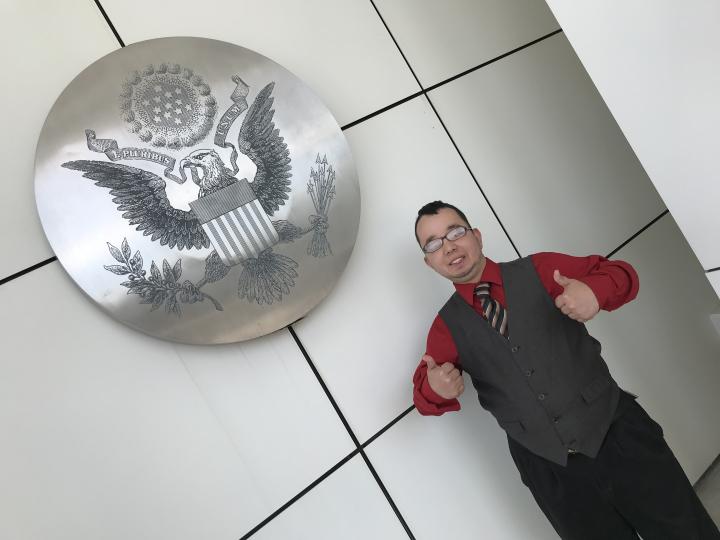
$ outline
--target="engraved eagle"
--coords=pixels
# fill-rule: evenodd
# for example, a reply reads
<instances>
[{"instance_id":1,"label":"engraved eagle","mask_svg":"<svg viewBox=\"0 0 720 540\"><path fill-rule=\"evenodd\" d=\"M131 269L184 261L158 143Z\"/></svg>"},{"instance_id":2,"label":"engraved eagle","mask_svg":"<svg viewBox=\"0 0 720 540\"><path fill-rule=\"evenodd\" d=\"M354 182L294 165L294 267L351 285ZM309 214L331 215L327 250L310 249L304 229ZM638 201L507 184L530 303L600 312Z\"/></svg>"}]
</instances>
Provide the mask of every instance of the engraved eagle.
<instances>
[{"instance_id":1,"label":"engraved eagle","mask_svg":"<svg viewBox=\"0 0 720 540\"><path fill-rule=\"evenodd\" d=\"M139 168L111 162L88 160L77 160L61 164L65 168L80 171L98 187L108 188L113 201L124 218L140 232L163 245L180 250L211 247L211 242L195 213L173 207L167 198L165 180L156 174ZM271 82L263 88L247 111L240 128L238 138L238 150L251 159L257 168L253 181L249 185L268 216L272 215L289 199L291 171L289 151L273 120L274 113L272 91L275 85ZM271 303L282 298L294 285L297 263L291 258L276 253L269 247L260 252L257 257L243 260L238 292L239 296L258 303ZM201 149L193 152L181 160L179 164L184 179L184 169L191 169L193 181L199 186L199 199L239 181L236 166L234 171L226 166L218 153L211 149ZM278 234L279 242L291 242L316 227L304 230L284 220L270 221ZM214 252L206 259L206 272L223 278L230 268L221 269L218 255Z\"/></svg>"}]
</instances>

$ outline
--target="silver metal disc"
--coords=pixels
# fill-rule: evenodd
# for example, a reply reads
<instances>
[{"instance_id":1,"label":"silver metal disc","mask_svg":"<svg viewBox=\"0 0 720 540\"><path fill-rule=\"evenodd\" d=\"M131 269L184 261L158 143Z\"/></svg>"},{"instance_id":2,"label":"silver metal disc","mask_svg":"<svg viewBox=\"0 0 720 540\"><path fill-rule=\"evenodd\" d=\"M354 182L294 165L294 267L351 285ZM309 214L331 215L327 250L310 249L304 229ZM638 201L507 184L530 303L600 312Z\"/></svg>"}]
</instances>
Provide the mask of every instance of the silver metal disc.
<instances>
[{"instance_id":1,"label":"silver metal disc","mask_svg":"<svg viewBox=\"0 0 720 540\"><path fill-rule=\"evenodd\" d=\"M147 334L174 341L199 344L227 343L250 339L273 332L301 318L330 292L344 269L355 244L360 214L360 194L357 175L348 144L333 116L313 92L294 75L270 59L242 47L210 39L179 37L150 40L124 47L96 61L71 82L52 107L39 138L35 167L36 202L44 230L60 262L81 289L114 318Z\"/></svg>"}]
</instances>

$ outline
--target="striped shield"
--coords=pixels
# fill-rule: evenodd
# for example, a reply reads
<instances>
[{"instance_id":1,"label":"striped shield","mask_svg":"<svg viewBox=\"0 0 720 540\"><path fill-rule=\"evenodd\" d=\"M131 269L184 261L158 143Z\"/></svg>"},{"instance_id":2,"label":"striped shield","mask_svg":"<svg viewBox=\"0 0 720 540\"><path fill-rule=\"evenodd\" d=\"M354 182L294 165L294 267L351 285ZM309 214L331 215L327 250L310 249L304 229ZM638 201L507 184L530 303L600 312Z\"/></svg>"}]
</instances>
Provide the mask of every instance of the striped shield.
<instances>
[{"instance_id":1,"label":"striped shield","mask_svg":"<svg viewBox=\"0 0 720 540\"><path fill-rule=\"evenodd\" d=\"M223 262L226 266L233 266L249 258L257 258L259 253L278 242L279 237L268 216L263 209L245 178L222 189L191 202L190 205Z\"/></svg>"}]
</instances>

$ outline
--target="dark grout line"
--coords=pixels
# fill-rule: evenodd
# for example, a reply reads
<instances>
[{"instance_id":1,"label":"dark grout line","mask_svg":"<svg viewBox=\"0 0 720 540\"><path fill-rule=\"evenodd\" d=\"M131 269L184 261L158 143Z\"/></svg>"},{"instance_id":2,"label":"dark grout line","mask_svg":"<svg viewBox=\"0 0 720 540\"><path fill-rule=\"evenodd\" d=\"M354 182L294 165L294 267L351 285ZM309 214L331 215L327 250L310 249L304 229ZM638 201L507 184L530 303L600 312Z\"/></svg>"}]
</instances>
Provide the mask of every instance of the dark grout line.
<instances>
[{"instance_id":1,"label":"dark grout line","mask_svg":"<svg viewBox=\"0 0 720 540\"><path fill-rule=\"evenodd\" d=\"M271 514L264 520L239 539L241 540L245 540L249 538L302 497L346 463L360 452L360 450L356 449L349 454L297 494Z\"/></svg>"},{"instance_id":2,"label":"dark grout line","mask_svg":"<svg viewBox=\"0 0 720 540\"><path fill-rule=\"evenodd\" d=\"M400 512L379 476L377 472L364 451L360 449L360 453L370 471L394 512L395 512L396 516L405 530L408 536L412 540L416 540L413 534L405 520L402 516Z\"/></svg>"},{"instance_id":3,"label":"dark grout line","mask_svg":"<svg viewBox=\"0 0 720 540\"><path fill-rule=\"evenodd\" d=\"M99 0L93 0L100 11L106 22L115 36L121 47L125 47L125 43L124 43L115 27L101 4Z\"/></svg>"},{"instance_id":4,"label":"dark grout line","mask_svg":"<svg viewBox=\"0 0 720 540\"><path fill-rule=\"evenodd\" d=\"M341 127L343 131L374 117L406 102L422 95L423 95L423 91L419 91L404 98L356 120L349 123Z\"/></svg>"},{"instance_id":5,"label":"dark grout line","mask_svg":"<svg viewBox=\"0 0 720 540\"><path fill-rule=\"evenodd\" d=\"M302 343L291 325L287 327L296 344L308 363L312 371L322 388L335 411L336 412L356 447L360 449L360 443L338 405L308 354Z\"/></svg>"},{"instance_id":6,"label":"dark grout line","mask_svg":"<svg viewBox=\"0 0 720 540\"><path fill-rule=\"evenodd\" d=\"M424 92L430 92L446 84L484 67L485 67L502 59L551 37L563 31L561 28L543 36L489 60L483 63L450 77L427 88Z\"/></svg>"},{"instance_id":7,"label":"dark grout line","mask_svg":"<svg viewBox=\"0 0 720 540\"><path fill-rule=\"evenodd\" d=\"M510 55L520 51L555 35L562 32L562 28L552 32L487 61L448 78L425 89L415 74L400 47L392 34L390 34L392 39L416 80L423 90L417 92L378 110L349 123L341 127L343 131L350 128L417 97L440 87L459 78L500 60ZM374 3L372 4L386 28L390 32Z\"/></svg>"},{"instance_id":8,"label":"dark grout line","mask_svg":"<svg viewBox=\"0 0 720 540\"><path fill-rule=\"evenodd\" d=\"M369 0L379 18L387 31L406 64L417 83L423 92L425 91L422 84L416 74L404 53L398 43L386 22L381 14L374 1L375 0Z\"/></svg>"},{"instance_id":9,"label":"dark grout line","mask_svg":"<svg viewBox=\"0 0 720 540\"><path fill-rule=\"evenodd\" d=\"M427 100L448 137L471 177L476 185L502 230L511 244L519 259L522 256L506 228L481 186L476 177L453 138L430 98L429 95L425 94Z\"/></svg>"},{"instance_id":10,"label":"dark grout line","mask_svg":"<svg viewBox=\"0 0 720 540\"><path fill-rule=\"evenodd\" d=\"M364 449L368 446L381 435L403 418L413 410L416 408L412 405L381 429L375 434L369 438L366 442L361 445Z\"/></svg>"},{"instance_id":11,"label":"dark grout line","mask_svg":"<svg viewBox=\"0 0 720 540\"><path fill-rule=\"evenodd\" d=\"M363 450L381 435L416 408L412 405L387 424L365 442L328 470L271 514L247 533L239 539L244 540L249 538L310 491L351 459L360 453L375 478L384 494L389 497L383 484ZM406 529L411 538L414 538L411 532ZM394 509L394 502L390 502Z\"/></svg>"},{"instance_id":12,"label":"dark grout line","mask_svg":"<svg viewBox=\"0 0 720 540\"><path fill-rule=\"evenodd\" d=\"M621 249L637 237L643 232L664 216L670 212L667 209L659 215L633 235L604 257L606 258L610 258Z\"/></svg>"},{"instance_id":13,"label":"dark grout line","mask_svg":"<svg viewBox=\"0 0 720 540\"><path fill-rule=\"evenodd\" d=\"M304 357L313 373L321 386L332 406L335 410L357 449L387 500L411 540L416 540L405 520L398 509L366 454L358 439L318 371L301 341L292 327L288 326L287 328Z\"/></svg>"},{"instance_id":14,"label":"dark grout line","mask_svg":"<svg viewBox=\"0 0 720 540\"><path fill-rule=\"evenodd\" d=\"M57 261L57 257L53 256L45 260L19 271L4 278L0 279L0 286L33 271L53 262Z\"/></svg>"},{"instance_id":15,"label":"dark grout line","mask_svg":"<svg viewBox=\"0 0 720 540\"><path fill-rule=\"evenodd\" d=\"M715 267L717 268L712 268L704 271L707 273L709 273L714 272L720 270L720 267Z\"/></svg>"}]
</instances>

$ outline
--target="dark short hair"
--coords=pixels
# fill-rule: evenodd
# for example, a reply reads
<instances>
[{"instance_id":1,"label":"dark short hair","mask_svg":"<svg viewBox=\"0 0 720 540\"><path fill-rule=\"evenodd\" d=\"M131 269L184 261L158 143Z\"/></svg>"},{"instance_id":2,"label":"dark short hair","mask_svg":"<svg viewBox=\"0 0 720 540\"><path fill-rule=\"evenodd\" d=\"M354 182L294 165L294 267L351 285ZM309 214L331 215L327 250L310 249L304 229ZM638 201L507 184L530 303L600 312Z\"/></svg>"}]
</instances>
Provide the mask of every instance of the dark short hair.
<instances>
[{"instance_id":1,"label":"dark short hair","mask_svg":"<svg viewBox=\"0 0 720 540\"><path fill-rule=\"evenodd\" d=\"M464 221L469 228L470 226L469 221L464 213L454 205L438 200L426 204L419 209L415 224L415 234L418 244L420 244L419 238L417 234L417 225L419 221L423 216L432 215L437 215L440 209L447 208L456 212Z\"/></svg>"}]
</instances>

